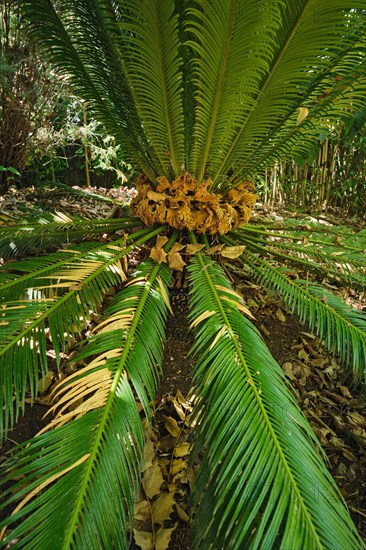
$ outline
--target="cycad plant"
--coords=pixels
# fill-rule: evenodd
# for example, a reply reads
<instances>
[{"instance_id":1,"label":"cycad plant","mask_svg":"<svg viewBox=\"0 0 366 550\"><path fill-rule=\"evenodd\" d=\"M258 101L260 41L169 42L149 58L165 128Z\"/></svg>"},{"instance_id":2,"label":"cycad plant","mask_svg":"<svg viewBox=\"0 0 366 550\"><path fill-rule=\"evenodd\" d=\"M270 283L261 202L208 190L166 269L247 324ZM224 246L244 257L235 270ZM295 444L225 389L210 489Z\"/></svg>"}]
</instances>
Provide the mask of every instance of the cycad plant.
<instances>
[{"instance_id":1,"label":"cycad plant","mask_svg":"<svg viewBox=\"0 0 366 550\"><path fill-rule=\"evenodd\" d=\"M134 498L139 486L146 418L151 423L152 405L159 385L171 281L175 272L186 271L189 282L191 326L195 336L193 389L195 396L192 458L201 457L192 497L192 549L358 549L363 546L339 492L325 465L325 457L280 369L249 318L245 301L232 288L225 273L233 258L263 287L279 296L353 372L357 381L364 379L366 360L366 317L314 281L331 275L338 285L365 289L365 232L300 223L264 225L247 223L256 199L252 182L260 170L278 158L305 153L322 134L363 106L365 90L365 5L363 0L250 0L23 0L19 3L31 33L60 72L68 77L112 135L125 144L129 162L135 167L137 195L126 218L91 220L52 218L15 223L4 217L0 234L1 256L8 260L1 268L1 398L3 438L16 422L26 400L36 398L39 376L47 373L47 347L50 340L60 369L76 334L84 334L90 318L103 314L87 339L82 340L72 360L81 366L57 386L53 394L53 421L39 435L16 449L2 464L4 487L9 487L5 504L14 504L14 513L3 522L3 544L26 549L110 548L127 549L131 540ZM131 275L126 268L127 255L138 247L144 259ZM103 305L111 287L118 289L105 310ZM297 268L301 278L293 277L293 267Z\"/></svg>"}]
</instances>

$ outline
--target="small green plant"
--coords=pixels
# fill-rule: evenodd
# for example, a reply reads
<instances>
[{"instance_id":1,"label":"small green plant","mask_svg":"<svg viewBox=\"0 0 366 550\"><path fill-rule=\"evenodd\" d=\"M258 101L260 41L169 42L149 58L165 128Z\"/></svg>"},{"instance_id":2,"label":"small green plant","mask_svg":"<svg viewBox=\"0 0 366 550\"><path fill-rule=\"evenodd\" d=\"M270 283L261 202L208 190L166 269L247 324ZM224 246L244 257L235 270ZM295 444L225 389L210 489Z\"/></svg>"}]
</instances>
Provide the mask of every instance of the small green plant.
<instances>
[{"instance_id":1,"label":"small green plant","mask_svg":"<svg viewBox=\"0 0 366 550\"><path fill-rule=\"evenodd\" d=\"M0 165L0 171L3 172L9 172L18 176L22 175L14 168L12 167L5 167Z\"/></svg>"}]
</instances>

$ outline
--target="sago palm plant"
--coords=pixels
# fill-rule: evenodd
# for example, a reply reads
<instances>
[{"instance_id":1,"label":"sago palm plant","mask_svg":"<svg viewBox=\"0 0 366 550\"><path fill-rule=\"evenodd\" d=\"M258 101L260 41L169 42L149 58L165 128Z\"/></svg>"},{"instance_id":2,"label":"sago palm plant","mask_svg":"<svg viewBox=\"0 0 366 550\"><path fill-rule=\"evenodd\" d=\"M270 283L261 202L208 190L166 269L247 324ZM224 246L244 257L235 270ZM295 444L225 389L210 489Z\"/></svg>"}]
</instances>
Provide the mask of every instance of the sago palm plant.
<instances>
[{"instance_id":1,"label":"sago palm plant","mask_svg":"<svg viewBox=\"0 0 366 550\"><path fill-rule=\"evenodd\" d=\"M47 349L50 339L58 366L62 369L75 334L83 334L90 317L104 313L86 341L82 340L71 361L81 366L53 391L53 420L38 436L20 446L2 463L6 507L14 503L14 513L3 521L3 545L32 549L128 549L132 536L134 496L139 486L144 444L144 421L151 421L152 407L160 379L171 280L175 272L186 271L189 282L191 328L195 335L193 388L195 396L192 458L201 457L192 497L192 549L358 549L363 546L337 487L325 466L326 458L281 371L252 322L244 300L232 288L225 273L232 259L267 290L276 294L353 372L356 380L363 381L366 363L366 317L314 281L331 275L337 284L365 289L366 232L300 223L264 225L247 223L256 198L252 182L263 167L284 156L300 156L316 143L319 136L362 107L365 95L365 0L71 0L20 0L20 6L31 33L58 70L69 78L77 91L113 135L125 145L128 162L135 166L137 195L126 218L87 220L48 217L15 224L4 217L0 234L0 255L6 260L1 269L1 422L3 438L13 428L27 400L36 398L39 376L47 373ZM131 274L126 267L128 254L138 247L145 258ZM112 287L118 289L105 308L105 298ZM293 277L293 267L298 268L299 278Z\"/></svg>"}]
</instances>

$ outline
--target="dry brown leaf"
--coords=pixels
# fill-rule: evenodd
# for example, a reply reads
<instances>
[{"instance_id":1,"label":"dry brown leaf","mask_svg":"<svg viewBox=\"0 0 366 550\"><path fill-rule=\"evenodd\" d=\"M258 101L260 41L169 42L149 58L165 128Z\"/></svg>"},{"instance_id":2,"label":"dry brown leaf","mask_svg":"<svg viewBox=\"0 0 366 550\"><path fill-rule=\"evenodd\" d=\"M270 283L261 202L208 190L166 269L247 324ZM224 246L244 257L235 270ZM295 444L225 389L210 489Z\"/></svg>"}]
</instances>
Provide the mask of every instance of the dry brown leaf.
<instances>
[{"instance_id":1,"label":"dry brown leaf","mask_svg":"<svg viewBox=\"0 0 366 550\"><path fill-rule=\"evenodd\" d=\"M187 415L182 406L174 397L171 401L172 402L177 413L180 419L183 421L185 420Z\"/></svg>"},{"instance_id":2,"label":"dry brown leaf","mask_svg":"<svg viewBox=\"0 0 366 550\"><path fill-rule=\"evenodd\" d=\"M188 515L182 507L177 503L175 505L177 513L179 517L183 522L188 523L189 523L189 517Z\"/></svg>"},{"instance_id":3,"label":"dry brown leaf","mask_svg":"<svg viewBox=\"0 0 366 550\"><path fill-rule=\"evenodd\" d=\"M221 250L221 256L231 259L234 259L239 257L244 251L246 247L247 246L241 245L235 245L237 246L226 247Z\"/></svg>"},{"instance_id":4,"label":"dry brown leaf","mask_svg":"<svg viewBox=\"0 0 366 550\"><path fill-rule=\"evenodd\" d=\"M168 238L164 235L158 235L156 239L155 247L160 248L164 246L168 241Z\"/></svg>"},{"instance_id":5,"label":"dry brown leaf","mask_svg":"<svg viewBox=\"0 0 366 550\"><path fill-rule=\"evenodd\" d=\"M334 402L341 404L348 404L349 402L347 398L342 395L326 390L326 392L327 396L331 398Z\"/></svg>"},{"instance_id":6,"label":"dry brown leaf","mask_svg":"<svg viewBox=\"0 0 366 550\"><path fill-rule=\"evenodd\" d=\"M309 112L309 110L305 107L300 107L296 122L296 125L298 125L308 116Z\"/></svg>"},{"instance_id":7,"label":"dry brown leaf","mask_svg":"<svg viewBox=\"0 0 366 550\"><path fill-rule=\"evenodd\" d=\"M326 357L320 356L322 357L317 358L312 360L312 365L315 367L323 368L324 366L328 361Z\"/></svg>"},{"instance_id":8,"label":"dry brown leaf","mask_svg":"<svg viewBox=\"0 0 366 550\"><path fill-rule=\"evenodd\" d=\"M310 374L310 368L308 367L304 364L296 364L293 369L293 371L295 375L298 380L298 382L301 386L305 386L307 381L307 378Z\"/></svg>"},{"instance_id":9,"label":"dry brown leaf","mask_svg":"<svg viewBox=\"0 0 366 550\"><path fill-rule=\"evenodd\" d=\"M172 461L172 464L170 470L170 474L173 476L187 470L188 465L187 460L181 459L176 459Z\"/></svg>"},{"instance_id":10,"label":"dry brown leaf","mask_svg":"<svg viewBox=\"0 0 366 550\"><path fill-rule=\"evenodd\" d=\"M154 550L153 538L153 534L150 532L140 531L134 528L133 533L134 531L134 536L135 542L141 549L142 550Z\"/></svg>"},{"instance_id":11,"label":"dry brown leaf","mask_svg":"<svg viewBox=\"0 0 366 550\"><path fill-rule=\"evenodd\" d=\"M348 460L354 462L352 461L356 461L356 458L354 454L350 451L346 449L345 448L342 452L343 456Z\"/></svg>"},{"instance_id":12,"label":"dry brown leaf","mask_svg":"<svg viewBox=\"0 0 366 550\"><path fill-rule=\"evenodd\" d=\"M204 248L204 245L200 244L188 244L186 247L186 252L187 254L192 255L200 251Z\"/></svg>"},{"instance_id":13,"label":"dry brown leaf","mask_svg":"<svg viewBox=\"0 0 366 550\"><path fill-rule=\"evenodd\" d=\"M175 447L173 452L174 456L180 458L189 455L190 451L190 444L187 442L185 442L180 444Z\"/></svg>"},{"instance_id":14,"label":"dry brown leaf","mask_svg":"<svg viewBox=\"0 0 366 550\"><path fill-rule=\"evenodd\" d=\"M176 397L177 401L187 409L192 410L192 407L191 402L186 399L183 395L179 389L178 388L176 395Z\"/></svg>"},{"instance_id":15,"label":"dry brown leaf","mask_svg":"<svg viewBox=\"0 0 366 550\"><path fill-rule=\"evenodd\" d=\"M143 472L145 471L153 465L153 461L155 454L155 447L153 442L147 434L145 439L144 454L144 460L143 462L141 471Z\"/></svg>"},{"instance_id":16,"label":"dry brown leaf","mask_svg":"<svg viewBox=\"0 0 366 550\"><path fill-rule=\"evenodd\" d=\"M322 428L312 425L312 429L318 439L322 445L326 445L328 444L328 440L327 437L330 433L330 430L326 428Z\"/></svg>"},{"instance_id":17,"label":"dry brown leaf","mask_svg":"<svg viewBox=\"0 0 366 550\"><path fill-rule=\"evenodd\" d=\"M172 534L178 525L176 522L172 528L163 528L159 529L156 533L155 550L166 550L168 549Z\"/></svg>"},{"instance_id":18,"label":"dry brown leaf","mask_svg":"<svg viewBox=\"0 0 366 550\"><path fill-rule=\"evenodd\" d=\"M163 414L163 418L165 422L165 426L168 431L172 436L177 437L178 437L181 431L176 420L172 417L169 417Z\"/></svg>"},{"instance_id":19,"label":"dry brown leaf","mask_svg":"<svg viewBox=\"0 0 366 550\"><path fill-rule=\"evenodd\" d=\"M349 412L348 415L349 418L350 416L351 421L355 422L356 424L365 425L366 425L366 421L365 417L356 412Z\"/></svg>"},{"instance_id":20,"label":"dry brown leaf","mask_svg":"<svg viewBox=\"0 0 366 550\"><path fill-rule=\"evenodd\" d=\"M174 243L170 251L171 253L175 253L180 251L185 248L186 245L179 243Z\"/></svg>"},{"instance_id":21,"label":"dry brown leaf","mask_svg":"<svg viewBox=\"0 0 366 550\"><path fill-rule=\"evenodd\" d=\"M316 339L316 336L315 335L311 333L301 331L303 332L300 333L310 338L310 339L314 339L312 340Z\"/></svg>"},{"instance_id":22,"label":"dry brown leaf","mask_svg":"<svg viewBox=\"0 0 366 550\"><path fill-rule=\"evenodd\" d=\"M353 399L353 398L348 388L344 386L340 386L340 388L341 392L344 397L349 399Z\"/></svg>"},{"instance_id":23,"label":"dry brown leaf","mask_svg":"<svg viewBox=\"0 0 366 550\"><path fill-rule=\"evenodd\" d=\"M151 516L151 509L149 503L146 499L144 499L134 504L134 520L141 521L145 522L150 520Z\"/></svg>"},{"instance_id":24,"label":"dry brown leaf","mask_svg":"<svg viewBox=\"0 0 366 550\"><path fill-rule=\"evenodd\" d=\"M221 251L223 249L224 245L225 244L218 244L208 249L207 252L209 254L214 254Z\"/></svg>"},{"instance_id":25,"label":"dry brown leaf","mask_svg":"<svg viewBox=\"0 0 366 550\"><path fill-rule=\"evenodd\" d=\"M168 194L156 192L151 190L149 190L147 194L148 199L153 201L156 202L164 201L166 199L170 197L167 195Z\"/></svg>"},{"instance_id":26,"label":"dry brown leaf","mask_svg":"<svg viewBox=\"0 0 366 550\"><path fill-rule=\"evenodd\" d=\"M168 257L168 263L170 268L173 269L180 271L183 271L184 267L186 264L183 259L180 253L178 252L169 252Z\"/></svg>"},{"instance_id":27,"label":"dry brown leaf","mask_svg":"<svg viewBox=\"0 0 366 550\"><path fill-rule=\"evenodd\" d=\"M288 362L285 362L282 366L282 368L286 376L292 380L293 380L296 378L293 372L293 370L292 363Z\"/></svg>"},{"instance_id":28,"label":"dry brown leaf","mask_svg":"<svg viewBox=\"0 0 366 550\"><path fill-rule=\"evenodd\" d=\"M270 330L269 332L268 330L263 324L259 327L261 332L268 338L271 336Z\"/></svg>"},{"instance_id":29,"label":"dry brown leaf","mask_svg":"<svg viewBox=\"0 0 366 550\"><path fill-rule=\"evenodd\" d=\"M155 247L151 249L150 253L150 257L155 261L160 264L164 262L166 263L167 261L167 253L161 248Z\"/></svg>"},{"instance_id":30,"label":"dry brown leaf","mask_svg":"<svg viewBox=\"0 0 366 550\"><path fill-rule=\"evenodd\" d=\"M164 481L160 467L157 460L155 460L150 468L147 469L144 475L144 489L147 496L151 499L160 492L160 489Z\"/></svg>"},{"instance_id":31,"label":"dry brown leaf","mask_svg":"<svg viewBox=\"0 0 366 550\"><path fill-rule=\"evenodd\" d=\"M276 315L279 320L283 323L287 322L286 321L286 318L283 312L279 307L276 312Z\"/></svg>"},{"instance_id":32,"label":"dry brown leaf","mask_svg":"<svg viewBox=\"0 0 366 550\"><path fill-rule=\"evenodd\" d=\"M325 372L323 373L330 375L328 376L333 377L335 376L334 374L334 370L335 370L333 365L328 366L323 372Z\"/></svg>"},{"instance_id":33,"label":"dry brown leaf","mask_svg":"<svg viewBox=\"0 0 366 550\"><path fill-rule=\"evenodd\" d=\"M298 352L298 356L299 358L304 360L307 361L309 360L309 356L303 348Z\"/></svg>"},{"instance_id":34,"label":"dry brown leaf","mask_svg":"<svg viewBox=\"0 0 366 550\"><path fill-rule=\"evenodd\" d=\"M171 451L174 447L176 443L176 437L173 436L169 434L160 439L160 448L163 452L167 452Z\"/></svg>"},{"instance_id":35,"label":"dry brown leaf","mask_svg":"<svg viewBox=\"0 0 366 550\"><path fill-rule=\"evenodd\" d=\"M173 507L175 503L174 496L174 492L170 492L168 493L161 493L157 499L156 499L152 505L152 510L153 522L156 524L160 524L162 525L165 521L169 519L173 511Z\"/></svg>"}]
</instances>

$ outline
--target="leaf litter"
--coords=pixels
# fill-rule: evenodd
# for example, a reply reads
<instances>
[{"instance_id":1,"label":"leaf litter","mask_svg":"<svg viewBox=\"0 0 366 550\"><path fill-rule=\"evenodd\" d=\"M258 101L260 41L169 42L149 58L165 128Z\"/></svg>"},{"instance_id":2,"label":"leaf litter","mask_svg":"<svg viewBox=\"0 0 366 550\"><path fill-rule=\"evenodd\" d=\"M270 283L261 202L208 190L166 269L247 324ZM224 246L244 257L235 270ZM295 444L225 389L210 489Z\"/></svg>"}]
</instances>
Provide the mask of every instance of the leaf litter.
<instances>
[{"instance_id":1,"label":"leaf litter","mask_svg":"<svg viewBox=\"0 0 366 550\"><path fill-rule=\"evenodd\" d=\"M188 525L189 519L189 514L186 501L193 481L192 472L188 472L188 461L190 450L189 438L191 430L189 423L190 416L192 412L192 402L184 397L178 389L176 396L166 395L160 400L154 415L154 423L151 431L146 423L145 437L144 462L141 469L141 490L136 499L133 530L135 546L144 550L168 550L173 533L181 522Z\"/></svg>"}]
</instances>

